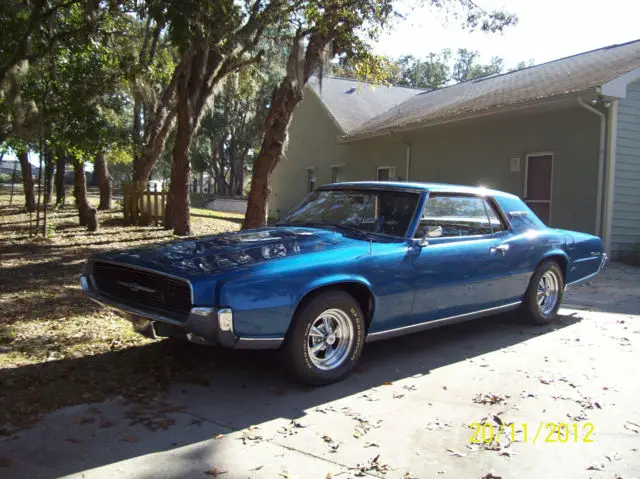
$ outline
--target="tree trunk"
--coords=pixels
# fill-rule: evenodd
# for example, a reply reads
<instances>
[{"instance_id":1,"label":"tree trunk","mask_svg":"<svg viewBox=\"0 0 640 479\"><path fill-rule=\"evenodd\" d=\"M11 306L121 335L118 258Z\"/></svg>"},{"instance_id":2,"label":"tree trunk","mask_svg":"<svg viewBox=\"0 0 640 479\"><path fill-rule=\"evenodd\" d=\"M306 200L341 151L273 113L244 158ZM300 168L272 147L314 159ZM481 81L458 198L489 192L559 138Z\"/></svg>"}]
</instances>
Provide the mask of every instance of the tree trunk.
<instances>
[{"instance_id":1,"label":"tree trunk","mask_svg":"<svg viewBox=\"0 0 640 479\"><path fill-rule=\"evenodd\" d=\"M269 193L269 182L271 173L279 161L285 144L288 126L291 120L294 110L303 98L303 89L311 76L321 64L325 50L332 40L333 31L319 31L311 35L305 47L304 36L299 36L294 39L287 61L287 74L274 92L266 120L266 129L260 151L254 164L250 191L247 203L247 210L242 229L256 228L265 226L267 221L267 204ZM304 48L304 61L300 62L300 52Z\"/></svg>"},{"instance_id":2,"label":"tree trunk","mask_svg":"<svg viewBox=\"0 0 640 479\"><path fill-rule=\"evenodd\" d=\"M170 187L169 192L170 205L166 211L165 226L173 227L175 235L182 236L191 234L190 225L190 216L189 212L190 206L189 184L191 167L189 154L191 141L194 131L189 98L179 98L178 115L178 123L174 145ZM179 96L182 92L182 87L178 86Z\"/></svg>"},{"instance_id":3,"label":"tree trunk","mask_svg":"<svg viewBox=\"0 0 640 479\"><path fill-rule=\"evenodd\" d=\"M286 77L274 92L269 112L266 121L266 130L260 151L254 163L250 190L247 203L247 209L242 229L248 229L264 227L267 221L267 202L269 194L269 182L271 174L280 159L286 139L288 126L295 108L302 99L302 87L294 85L290 78Z\"/></svg>"},{"instance_id":4,"label":"tree trunk","mask_svg":"<svg viewBox=\"0 0 640 479\"><path fill-rule=\"evenodd\" d=\"M18 157L21 165L22 171L23 184L25 199L25 206L28 212L34 212L36 208L34 185L31 165L28 159L28 152L26 150L18 153Z\"/></svg>"},{"instance_id":5,"label":"tree trunk","mask_svg":"<svg viewBox=\"0 0 640 479\"><path fill-rule=\"evenodd\" d=\"M142 181L146 183L149 179L151 171L164 149L166 140L173 124L175 116L175 109L168 113L160 127L154 131L153 135L147 140L140 157L138 161L134 163L133 181Z\"/></svg>"},{"instance_id":6,"label":"tree trunk","mask_svg":"<svg viewBox=\"0 0 640 479\"><path fill-rule=\"evenodd\" d=\"M56 161L55 181L56 193L56 206L60 207L64 205L66 200L65 181L66 153L62 153L57 156Z\"/></svg>"},{"instance_id":7,"label":"tree trunk","mask_svg":"<svg viewBox=\"0 0 640 479\"><path fill-rule=\"evenodd\" d=\"M54 177L55 165L54 157L52 153L53 152L49 152L45 157L45 186L44 201L45 205L50 205L52 196L53 188L53 181Z\"/></svg>"},{"instance_id":8,"label":"tree trunk","mask_svg":"<svg viewBox=\"0 0 640 479\"><path fill-rule=\"evenodd\" d=\"M94 168L96 175L99 189L100 199L98 210L109 210L112 206L112 179L109 173L107 161L104 152L100 152L96 156Z\"/></svg>"},{"instance_id":9,"label":"tree trunk","mask_svg":"<svg viewBox=\"0 0 640 479\"><path fill-rule=\"evenodd\" d=\"M88 226L90 218L90 208L87 197L87 188L85 170L83 162L74 158L73 161L75 184L74 182L74 191L75 201L79 214L79 224L82 226Z\"/></svg>"}]
</instances>

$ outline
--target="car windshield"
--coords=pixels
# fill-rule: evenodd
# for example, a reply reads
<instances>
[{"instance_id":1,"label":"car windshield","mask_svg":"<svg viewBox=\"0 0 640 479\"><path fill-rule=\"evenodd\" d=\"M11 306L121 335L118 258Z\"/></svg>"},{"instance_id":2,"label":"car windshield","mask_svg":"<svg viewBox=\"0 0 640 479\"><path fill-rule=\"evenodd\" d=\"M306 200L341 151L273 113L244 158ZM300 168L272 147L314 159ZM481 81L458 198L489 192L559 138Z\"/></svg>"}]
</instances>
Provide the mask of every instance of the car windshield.
<instances>
[{"instance_id":1,"label":"car windshield","mask_svg":"<svg viewBox=\"0 0 640 479\"><path fill-rule=\"evenodd\" d=\"M375 233L402 237L406 236L419 199L419 193L378 190L341 190L319 190L314 192L307 197L301 206L284 218L279 224L294 225L343 227L369 233Z\"/></svg>"}]
</instances>

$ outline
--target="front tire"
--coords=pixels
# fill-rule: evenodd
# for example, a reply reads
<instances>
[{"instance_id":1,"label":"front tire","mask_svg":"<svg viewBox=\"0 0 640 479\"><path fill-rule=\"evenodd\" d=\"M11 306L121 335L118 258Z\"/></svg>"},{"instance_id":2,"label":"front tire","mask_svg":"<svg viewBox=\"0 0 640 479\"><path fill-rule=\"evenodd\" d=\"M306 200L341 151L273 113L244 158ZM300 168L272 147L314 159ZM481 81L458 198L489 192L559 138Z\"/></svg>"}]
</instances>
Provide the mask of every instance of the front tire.
<instances>
[{"instance_id":1,"label":"front tire","mask_svg":"<svg viewBox=\"0 0 640 479\"><path fill-rule=\"evenodd\" d=\"M564 289L564 281L562 271L557 263L552 260L546 260L539 265L532 276L525 297L522 308L525 315L529 321L535 324L542 325L551 323L556 317L562 301Z\"/></svg>"},{"instance_id":2,"label":"front tire","mask_svg":"<svg viewBox=\"0 0 640 479\"><path fill-rule=\"evenodd\" d=\"M357 301L351 295L339 290L332 290L320 294L303 304L295 316L284 346L284 350L288 365L296 377L305 383L316 386L325 385L340 380L353 370L361 356L365 335L365 324L363 314Z\"/></svg>"}]
</instances>

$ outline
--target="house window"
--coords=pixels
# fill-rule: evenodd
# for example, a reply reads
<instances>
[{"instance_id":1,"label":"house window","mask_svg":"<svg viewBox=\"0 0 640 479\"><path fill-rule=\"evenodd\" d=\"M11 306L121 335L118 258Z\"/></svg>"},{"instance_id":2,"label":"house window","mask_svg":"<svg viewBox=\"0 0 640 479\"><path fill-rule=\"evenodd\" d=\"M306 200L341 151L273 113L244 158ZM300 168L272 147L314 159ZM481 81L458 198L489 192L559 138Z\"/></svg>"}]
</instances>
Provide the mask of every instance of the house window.
<instances>
[{"instance_id":1,"label":"house window","mask_svg":"<svg viewBox=\"0 0 640 479\"><path fill-rule=\"evenodd\" d=\"M346 178L344 170L344 165L337 165L331 167L331 182L334 183L345 182Z\"/></svg>"},{"instance_id":2,"label":"house window","mask_svg":"<svg viewBox=\"0 0 640 479\"><path fill-rule=\"evenodd\" d=\"M308 176L307 180L308 188L308 192L311 192L315 190L316 185L316 181L315 172L314 168L311 168L307 169Z\"/></svg>"},{"instance_id":3,"label":"house window","mask_svg":"<svg viewBox=\"0 0 640 479\"><path fill-rule=\"evenodd\" d=\"M391 181L395 175L395 167L389 166L383 166L381 167L377 167L377 180L380 181Z\"/></svg>"}]
</instances>

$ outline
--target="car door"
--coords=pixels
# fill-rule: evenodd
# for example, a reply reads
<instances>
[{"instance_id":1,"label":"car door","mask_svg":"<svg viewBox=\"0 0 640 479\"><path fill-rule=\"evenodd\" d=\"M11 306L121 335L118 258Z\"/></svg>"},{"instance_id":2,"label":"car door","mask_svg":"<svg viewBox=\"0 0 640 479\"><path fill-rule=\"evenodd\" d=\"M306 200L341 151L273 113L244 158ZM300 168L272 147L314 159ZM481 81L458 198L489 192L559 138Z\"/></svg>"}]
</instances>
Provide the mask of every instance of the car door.
<instances>
[{"instance_id":1,"label":"car door","mask_svg":"<svg viewBox=\"0 0 640 479\"><path fill-rule=\"evenodd\" d=\"M424 207L416 237L424 237L427 244L414 250L414 299L412 311L413 320L418 322L470 313L503 305L510 293L505 288L512 289L508 276L509 231L504 221L496 212L493 205L480 196L467 194L431 193Z\"/></svg>"}]
</instances>

